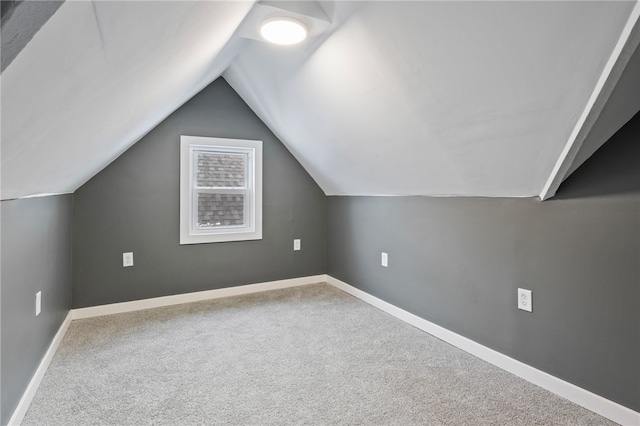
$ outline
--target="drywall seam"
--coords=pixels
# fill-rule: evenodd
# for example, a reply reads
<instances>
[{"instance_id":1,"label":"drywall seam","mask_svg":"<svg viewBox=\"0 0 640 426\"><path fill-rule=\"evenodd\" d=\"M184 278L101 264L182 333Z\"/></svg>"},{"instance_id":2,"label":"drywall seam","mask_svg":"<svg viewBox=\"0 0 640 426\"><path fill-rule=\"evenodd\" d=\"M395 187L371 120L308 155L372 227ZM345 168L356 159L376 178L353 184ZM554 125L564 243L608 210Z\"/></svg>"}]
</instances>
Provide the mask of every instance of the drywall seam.
<instances>
[{"instance_id":1,"label":"drywall seam","mask_svg":"<svg viewBox=\"0 0 640 426\"><path fill-rule=\"evenodd\" d=\"M565 146L539 196L542 201L554 196L569 169L588 134L596 121L614 89L634 51L640 40L640 30L633 31L640 16L640 1L637 1L610 57L604 68L582 113L574 127Z\"/></svg>"},{"instance_id":2,"label":"drywall seam","mask_svg":"<svg viewBox=\"0 0 640 426\"><path fill-rule=\"evenodd\" d=\"M247 294L299 286L317 283L325 282L325 275L311 276L245 285L219 289L196 292L131 301L91 307L74 309L71 311L73 320L114 314L168 306Z\"/></svg>"},{"instance_id":3,"label":"drywall seam","mask_svg":"<svg viewBox=\"0 0 640 426\"><path fill-rule=\"evenodd\" d=\"M8 423L9 426L15 425L19 425L22 421L31 403L42 380L72 320L72 313L69 312L53 339L34 374Z\"/></svg>"},{"instance_id":4,"label":"drywall seam","mask_svg":"<svg viewBox=\"0 0 640 426\"><path fill-rule=\"evenodd\" d=\"M367 293L327 274L325 282L409 324L500 368L598 414L622 425L631 425L640 424L640 413L623 406L549 374L507 356L406 311Z\"/></svg>"}]
</instances>

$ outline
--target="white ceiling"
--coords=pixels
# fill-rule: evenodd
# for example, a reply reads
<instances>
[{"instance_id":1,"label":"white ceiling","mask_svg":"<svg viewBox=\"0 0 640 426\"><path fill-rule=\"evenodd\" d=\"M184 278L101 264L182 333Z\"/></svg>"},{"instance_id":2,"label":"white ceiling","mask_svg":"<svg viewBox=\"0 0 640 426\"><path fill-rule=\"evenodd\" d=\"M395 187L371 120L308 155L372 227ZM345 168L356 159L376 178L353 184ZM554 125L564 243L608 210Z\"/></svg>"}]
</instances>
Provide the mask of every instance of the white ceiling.
<instances>
[{"instance_id":1,"label":"white ceiling","mask_svg":"<svg viewBox=\"0 0 640 426\"><path fill-rule=\"evenodd\" d=\"M584 2L321 2L331 24L329 29L302 49L284 49L241 37L243 19L258 6L243 1L225 2L74 2L66 1L2 74L2 199L45 193L73 192L189 98L222 74L265 123L275 132L328 195L391 195L538 196L547 182L631 17L635 2L588 1Z\"/></svg>"},{"instance_id":2,"label":"white ceiling","mask_svg":"<svg viewBox=\"0 0 640 426\"><path fill-rule=\"evenodd\" d=\"M42 193L72 192L116 158L163 119L223 72L233 55L222 50L254 3L245 1L223 2L206 1L200 2L114 2L66 1L5 70L1 75L2 91L2 200Z\"/></svg>"}]
</instances>

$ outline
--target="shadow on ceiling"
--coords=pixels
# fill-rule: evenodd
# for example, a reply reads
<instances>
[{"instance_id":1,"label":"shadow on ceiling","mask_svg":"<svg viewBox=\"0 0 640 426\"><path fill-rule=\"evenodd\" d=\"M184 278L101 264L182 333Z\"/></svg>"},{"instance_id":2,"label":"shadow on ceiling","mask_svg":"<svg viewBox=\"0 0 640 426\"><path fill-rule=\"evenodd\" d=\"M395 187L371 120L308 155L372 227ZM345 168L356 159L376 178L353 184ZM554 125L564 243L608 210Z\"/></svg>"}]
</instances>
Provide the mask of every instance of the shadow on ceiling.
<instances>
[{"instance_id":1,"label":"shadow on ceiling","mask_svg":"<svg viewBox=\"0 0 640 426\"><path fill-rule=\"evenodd\" d=\"M640 194L640 111L600 148L580 167L562 183L556 195L549 201L556 200L597 197L631 194Z\"/></svg>"},{"instance_id":2,"label":"shadow on ceiling","mask_svg":"<svg viewBox=\"0 0 640 426\"><path fill-rule=\"evenodd\" d=\"M0 11L1 15L0 24L0 29L2 42L0 60L0 72L4 71L41 28L58 9L63 4L64 0L33 1L15 0L2 0L0 3Z\"/></svg>"}]
</instances>

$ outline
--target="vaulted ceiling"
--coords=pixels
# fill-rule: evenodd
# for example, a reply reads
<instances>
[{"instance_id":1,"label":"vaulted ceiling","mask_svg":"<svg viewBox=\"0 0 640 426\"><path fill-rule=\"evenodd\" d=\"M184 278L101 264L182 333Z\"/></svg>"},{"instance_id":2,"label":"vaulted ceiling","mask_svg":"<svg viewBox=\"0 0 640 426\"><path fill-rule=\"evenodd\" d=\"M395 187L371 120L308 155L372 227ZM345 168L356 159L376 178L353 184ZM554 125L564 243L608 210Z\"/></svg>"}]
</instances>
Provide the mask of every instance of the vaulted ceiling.
<instances>
[{"instance_id":1,"label":"vaulted ceiling","mask_svg":"<svg viewBox=\"0 0 640 426\"><path fill-rule=\"evenodd\" d=\"M640 37L637 23L640 7L636 1L534 2L356 2L335 0L312 3L231 1L172 2L156 1L126 2L90 1L65 3L30 21L38 28L26 37L18 25L7 35L21 5L14 5L15 13L3 21L3 49L16 51L8 65L4 62L1 78L1 199L74 191L210 82L222 75L291 151L328 195L421 195L551 197L559 184L640 109L640 54L635 53ZM281 9L288 14L308 14L316 29L311 40L299 47L276 47L254 39L256 20Z\"/></svg>"}]
</instances>

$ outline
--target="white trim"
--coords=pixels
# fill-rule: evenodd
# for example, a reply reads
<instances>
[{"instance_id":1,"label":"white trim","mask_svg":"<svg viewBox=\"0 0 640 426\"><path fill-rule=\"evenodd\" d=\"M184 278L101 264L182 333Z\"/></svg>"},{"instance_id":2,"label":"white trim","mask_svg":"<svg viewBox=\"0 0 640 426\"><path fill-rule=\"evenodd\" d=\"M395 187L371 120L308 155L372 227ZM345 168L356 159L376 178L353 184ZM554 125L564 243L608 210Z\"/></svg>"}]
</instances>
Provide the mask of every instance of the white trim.
<instances>
[{"instance_id":1,"label":"white trim","mask_svg":"<svg viewBox=\"0 0 640 426\"><path fill-rule=\"evenodd\" d=\"M50 364L52 359L60 344L72 320L95 317L113 314L173 305L234 296L312 284L326 282L326 275L318 275L253 284L213 290L147 299L71 310L68 314L57 332L25 391L8 423L8 426L20 425Z\"/></svg>"},{"instance_id":2,"label":"white trim","mask_svg":"<svg viewBox=\"0 0 640 426\"><path fill-rule=\"evenodd\" d=\"M19 425L22 421L31 403L42 380L72 320L72 313L69 312L60 327L53 339L25 391L8 423L9 426L15 425Z\"/></svg>"},{"instance_id":3,"label":"white trim","mask_svg":"<svg viewBox=\"0 0 640 426\"><path fill-rule=\"evenodd\" d=\"M620 56L632 33L634 27L640 16L640 1L637 1L609 58L593 90L591 95L580 116L565 146L539 196L542 201L554 196L584 141L587 135L608 99L635 49L631 49L628 57ZM591 113L595 114L589 122L586 121ZM618 72L614 74L614 66ZM609 83L609 79L614 80Z\"/></svg>"},{"instance_id":4,"label":"white trim","mask_svg":"<svg viewBox=\"0 0 640 426\"><path fill-rule=\"evenodd\" d=\"M38 193L30 195L18 197L17 199L25 199L38 198L55 196L73 194L73 192L61 192L57 193Z\"/></svg>"},{"instance_id":5,"label":"white trim","mask_svg":"<svg viewBox=\"0 0 640 426\"><path fill-rule=\"evenodd\" d=\"M609 400L507 356L417 316L369 294L327 274L325 282L405 322L479 358L583 407L622 425L640 425L640 413Z\"/></svg>"},{"instance_id":6,"label":"white trim","mask_svg":"<svg viewBox=\"0 0 640 426\"><path fill-rule=\"evenodd\" d=\"M312 284L325 282L325 275L317 275L304 277L237 286L219 289L196 292L124 302L83 308L74 309L71 311L73 320L141 310L200 301L247 294Z\"/></svg>"},{"instance_id":7,"label":"white trim","mask_svg":"<svg viewBox=\"0 0 640 426\"><path fill-rule=\"evenodd\" d=\"M622 425L640 424L640 413L534 368L439 326L354 287L329 275L312 276L268 282L169 296L71 310L57 332L7 425L19 425L23 419L46 371L72 320L94 317L153 308L227 297L325 282L413 326L513 374Z\"/></svg>"},{"instance_id":8,"label":"white trim","mask_svg":"<svg viewBox=\"0 0 640 426\"><path fill-rule=\"evenodd\" d=\"M262 240L262 141L257 140L232 139L181 135L180 140L180 245L237 241ZM246 225L241 227L223 227L216 229L194 231L194 223L197 216L194 194L197 189L194 183L194 175L193 154L195 149L242 153L247 155L247 167L249 172L246 177L246 193L250 195L245 200L245 215Z\"/></svg>"}]
</instances>

